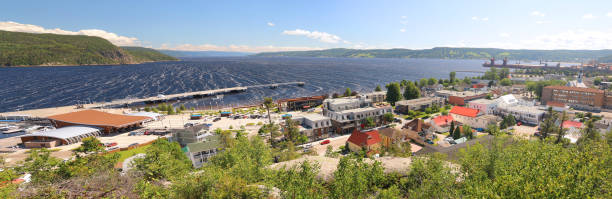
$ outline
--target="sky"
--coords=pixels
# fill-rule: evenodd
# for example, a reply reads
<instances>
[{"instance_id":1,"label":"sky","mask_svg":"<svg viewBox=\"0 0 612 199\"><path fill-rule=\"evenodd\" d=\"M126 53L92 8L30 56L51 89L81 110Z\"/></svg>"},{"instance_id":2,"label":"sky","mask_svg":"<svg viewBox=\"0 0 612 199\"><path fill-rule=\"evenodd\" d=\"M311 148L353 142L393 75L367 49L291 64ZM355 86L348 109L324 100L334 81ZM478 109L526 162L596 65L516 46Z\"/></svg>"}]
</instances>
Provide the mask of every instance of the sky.
<instances>
[{"instance_id":1,"label":"sky","mask_svg":"<svg viewBox=\"0 0 612 199\"><path fill-rule=\"evenodd\" d=\"M247 0L243 1L198 1L116 0L94 1L73 0L41 1L21 0L17 1L3 0L0 15L0 30L40 33L101 36L117 45L149 47L159 49L206 51L268 52L273 51L312 50L334 48L379 49L399 48L424 49L435 47L485 47L515 49L612 49L612 1L608 0L453 0L404 1L384 0L364 0L336 1L330 0L284 1Z\"/></svg>"}]
</instances>

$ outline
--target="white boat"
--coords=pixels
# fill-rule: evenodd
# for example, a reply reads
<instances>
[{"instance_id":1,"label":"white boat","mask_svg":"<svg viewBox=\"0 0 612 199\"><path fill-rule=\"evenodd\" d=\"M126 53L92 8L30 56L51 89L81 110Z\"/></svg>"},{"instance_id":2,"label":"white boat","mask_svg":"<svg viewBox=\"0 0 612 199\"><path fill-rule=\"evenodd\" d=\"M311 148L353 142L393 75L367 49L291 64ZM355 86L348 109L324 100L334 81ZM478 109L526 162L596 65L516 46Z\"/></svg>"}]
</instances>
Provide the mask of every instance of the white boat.
<instances>
[{"instance_id":1,"label":"white boat","mask_svg":"<svg viewBox=\"0 0 612 199\"><path fill-rule=\"evenodd\" d=\"M0 128L0 132L1 130L3 134L9 134L23 132L23 131L24 130L19 127L14 125L10 125L5 127Z\"/></svg>"}]
</instances>

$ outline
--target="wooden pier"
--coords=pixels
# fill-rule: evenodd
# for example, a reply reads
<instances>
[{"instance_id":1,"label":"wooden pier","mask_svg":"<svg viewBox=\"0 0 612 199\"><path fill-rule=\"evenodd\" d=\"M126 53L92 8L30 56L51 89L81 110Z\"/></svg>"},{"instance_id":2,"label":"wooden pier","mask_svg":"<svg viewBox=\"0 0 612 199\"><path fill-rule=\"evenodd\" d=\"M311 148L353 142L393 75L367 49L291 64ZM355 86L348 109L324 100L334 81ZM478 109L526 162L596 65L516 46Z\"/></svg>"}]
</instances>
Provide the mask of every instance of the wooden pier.
<instances>
[{"instance_id":1,"label":"wooden pier","mask_svg":"<svg viewBox=\"0 0 612 199\"><path fill-rule=\"evenodd\" d=\"M156 96L144 98L128 99L116 100L111 102L101 103L95 103L94 106L101 107L113 106L122 105L127 105L137 103L158 103L168 101L188 99L210 96L221 95L225 94L234 93L244 92L251 88L257 88L266 87L274 89L280 86L293 85L303 86L306 82L287 82L285 83L279 83L265 84L249 86L245 86L226 88L210 90L171 94L166 95L162 94Z\"/></svg>"}]
</instances>

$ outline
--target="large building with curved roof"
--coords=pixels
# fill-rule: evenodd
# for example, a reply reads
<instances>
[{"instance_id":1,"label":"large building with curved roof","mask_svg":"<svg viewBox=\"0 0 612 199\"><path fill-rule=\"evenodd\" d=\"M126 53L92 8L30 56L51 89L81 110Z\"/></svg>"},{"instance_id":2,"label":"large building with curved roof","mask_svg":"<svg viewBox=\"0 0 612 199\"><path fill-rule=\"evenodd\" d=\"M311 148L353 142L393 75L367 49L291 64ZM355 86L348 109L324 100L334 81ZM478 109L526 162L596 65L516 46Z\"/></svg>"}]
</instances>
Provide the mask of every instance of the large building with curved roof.
<instances>
[{"instance_id":1,"label":"large building with curved roof","mask_svg":"<svg viewBox=\"0 0 612 199\"><path fill-rule=\"evenodd\" d=\"M151 120L151 117L141 116L134 116L115 114L94 110L84 110L80 111L46 117L52 121L53 125L57 128L69 126L82 125L96 127L101 128L103 133L108 133L119 132L124 130L128 130L133 128L141 126L145 122Z\"/></svg>"},{"instance_id":2,"label":"large building with curved roof","mask_svg":"<svg viewBox=\"0 0 612 199\"><path fill-rule=\"evenodd\" d=\"M70 126L66 127L60 128L53 130L36 132L34 133L20 136L22 142L26 148L48 148L63 145L78 143L84 138L95 136L99 136L101 133L101 129L93 127L83 126Z\"/></svg>"}]
</instances>

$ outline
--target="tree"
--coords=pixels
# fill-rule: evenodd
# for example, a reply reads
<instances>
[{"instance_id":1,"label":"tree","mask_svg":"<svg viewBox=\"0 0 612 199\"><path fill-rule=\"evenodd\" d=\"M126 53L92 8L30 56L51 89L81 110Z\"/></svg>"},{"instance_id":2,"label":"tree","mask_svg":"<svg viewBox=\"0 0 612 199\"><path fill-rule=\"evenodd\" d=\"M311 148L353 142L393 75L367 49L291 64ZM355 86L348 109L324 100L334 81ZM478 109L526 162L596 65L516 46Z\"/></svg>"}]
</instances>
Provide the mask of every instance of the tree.
<instances>
[{"instance_id":1,"label":"tree","mask_svg":"<svg viewBox=\"0 0 612 199\"><path fill-rule=\"evenodd\" d=\"M352 91L351 90L350 88L346 88L346 89L343 96L346 97L351 96Z\"/></svg>"},{"instance_id":2,"label":"tree","mask_svg":"<svg viewBox=\"0 0 612 199\"><path fill-rule=\"evenodd\" d=\"M400 101L402 98L400 87L399 83L393 82L391 83L386 85L387 91L386 97L386 101L390 103L391 105L395 105L395 102Z\"/></svg>"},{"instance_id":3,"label":"tree","mask_svg":"<svg viewBox=\"0 0 612 199\"><path fill-rule=\"evenodd\" d=\"M244 137L237 138L236 143L233 147L228 149L223 153L216 155L210 160L210 164L224 170L228 171L232 177L238 177L243 179L248 183L257 182L265 179L265 178L268 173L267 166L271 164L272 158L268 145L258 136L254 136L250 138Z\"/></svg>"},{"instance_id":4,"label":"tree","mask_svg":"<svg viewBox=\"0 0 612 199\"><path fill-rule=\"evenodd\" d=\"M269 122L269 124L272 124L272 122L270 114L270 107L271 109L274 105L274 103L272 99L273 98L266 97L265 99L264 97L264 102L263 104L265 107L267 111Z\"/></svg>"},{"instance_id":5,"label":"tree","mask_svg":"<svg viewBox=\"0 0 612 199\"><path fill-rule=\"evenodd\" d=\"M495 84L496 83L492 80L488 82L488 87L490 88L494 86Z\"/></svg>"},{"instance_id":6,"label":"tree","mask_svg":"<svg viewBox=\"0 0 612 199\"><path fill-rule=\"evenodd\" d=\"M414 84L410 83L408 83L408 84L405 88L403 96L405 97L403 98L409 100L412 99L416 99L420 97L420 91Z\"/></svg>"},{"instance_id":7,"label":"tree","mask_svg":"<svg viewBox=\"0 0 612 199\"><path fill-rule=\"evenodd\" d=\"M381 87L379 86L381 85L377 85L377 87L375 89L376 92L382 91Z\"/></svg>"},{"instance_id":8,"label":"tree","mask_svg":"<svg viewBox=\"0 0 612 199\"><path fill-rule=\"evenodd\" d=\"M29 156L25 160L23 166L17 168L20 171L29 173L33 176L31 176L32 183L37 184L42 184L57 181L61 179L58 173L55 169L61 164L61 160L50 155L50 151L44 148L40 149L31 149Z\"/></svg>"},{"instance_id":9,"label":"tree","mask_svg":"<svg viewBox=\"0 0 612 199\"><path fill-rule=\"evenodd\" d=\"M169 115L173 115L175 114L175 110L173 106L174 105L168 105L167 107L166 105L167 114Z\"/></svg>"},{"instance_id":10,"label":"tree","mask_svg":"<svg viewBox=\"0 0 612 199\"><path fill-rule=\"evenodd\" d=\"M333 93L332 96L332 98L339 98L340 97L338 93Z\"/></svg>"},{"instance_id":11,"label":"tree","mask_svg":"<svg viewBox=\"0 0 612 199\"><path fill-rule=\"evenodd\" d=\"M414 157L413 161L411 164L410 169L405 178L400 179L399 186L405 193L411 197L408 198L457 198L456 194L457 190L455 186L456 177L449 167L445 166L446 162L442 159L444 159L441 154L435 154L431 156L419 158Z\"/></svg>"},{"instance_id":12,"label":"tree","mask_svg":"<svg viewBox=\"0 0 612 199\"><path fill-rule=\"evenodd\" d=\"M367 119L366 117L362 123L366 128L371 128L376 126L376 125L372 117L367 117Z\"/></svg>"},{"instance_id":13,"label":"tree","mask_svg":"<svg viewBox=\"0 0 612 199\"><path fill-rule=\"evenodd\" d=\"M424 87L428 85L428 80L425 78L421 78L419 82L419 87Z\"/></svg>"},{"instance_id":14,"label":"tree","mask_svg":"<svg viewBox=\"0 0 612 199\"><path fill-rule=\"evenodd\" d=\"M144 158L138 158L134 160L134 164L135 170L141 173L145 180L169 179L183 174L190 171L191 166L191 162L182 151L180 145L176 142L170 142L165 139L156 139L151 145L145 153Z\"/></svg>"},{"instance_id":15,"label":"tree","mask_svg":"<svg viewBox=\"0 0 612 199\"><path fill-rule=\"evenodd\" d=\"M462 128L462 133L465 137L469 139L473 139L473 133L472 128L468 125L463 125Z\"/></svg>"},{"instance_id":16,"label":"tree","mask_svg":"<svg viewBox=\"0 0 612 199\"><path fill-rule=\"evenodd\" d=\"M391 113L385 113L383 116L383 121L384 119L385 123L389 123L394 121L395 118L393 114Z\"/></svg>"},{"instance_id":17,"label":"tree","mask_svg":"<svg viewBox=\"0 0 612 199\"><path fill-rule=\"evenodd\" d=\"M144 108L145 113L146 112L151 112L151 107L147 106Z\"/></svg>"},{"instance_id":18,"label":"tree","mask_svg":"<svg viewBox=\"0 0 612 199\"><path fill-rule=\"evenodd\" d=\"M287 118L285 121L285 125L283 129L284 134L286 139L294 142L296 142L300 135L299 129L298 126L299 125L298 121L292 120L291 118Z\"/></svg>"},{"instance_id":19,"label":"tree","mask_svg":"<svg viewBox=\"0 0 612 199\"><path fill-rule=\"evenodd\" d=\"M333 181L331 182L330 193L331 198L366 198L367 194L372 192L378 188L382 187L382 183L385 179L383 169L381 162L377 161L373 163L367 163L361 158L355 158L351 156L346 156L341 158L336 170L333 174Z\"/></svg>"},{"instance_id":20,"label":"tree","mask_svg":"<svg viewBox=\"0 0 612 199\"><path fill-rule=\"evenodd\" d=\"M88 137L82 139L82 144L78 148L74 149L75 152L80 153L88 153L92 152L97 153L103 151L105 147L104 146L96 137Z\"/></svg>"},{"instance_id":21,"label":"tree","mask_svg":"<svg viewBox=\"0 0 612 199\"><path fill-rule=\"evenodd\" d=\"M599 141L601 138L599 131L596 130L593 123L593 119L589 119L585 124L585 128L583 129L582 130L582 136L578 139L577 144L582 145L586 144L586 143Z\"/></svg>"},{"instance_id":22,"label":"tree","mask_svg":"<svg viewBox=\"0 0 612 199\"><path fill-rule=\"evenodd\" d=\"M461 132L459 126L457 126L454 130L453 135L452 133L453 139L459 139L461 136Z\"/></svg>"},{"instance_id":23,"label":"tree","mask_svg":"<svg viewBox=\"0 0 612 199\"><path fill-rule=\"evenodd\" d=\"M506 78L505 78L501 80L500 83L502 86L508 86L512 85L512 81L510 79Z\"/></svg>"},{"instance_id":24,"label":"tree","mask_svg":"<svg viewBox=\"0 0 612 199\"><path fill-rule=\"evenodd\" d=\"M594 85L600 85L602 81L602 78L600 77L596 77L594 80Z\"/></svg>"},{"instance_id":25,"label":"tree","mask_svg":"<svg viewBox=\"0 0 612 199\"><path fill-rule=\"evenodd\" d=\"M487 127L486 132L490 134L490 135L494 135L495 136L500 134L501 133L500 131L500 127L494 124L489 124Z\"/></svg>"},{"instance_id":26,"label":"tree","mask_svg":"<svg viewBox=\"0 0 612 199\"><path fill-rule=\"evenodd\" d=\"M282 168L280 171L275 173L272 178L274 186L280 189L282 198L326 198L324 193L320 192L326 188L322 187L324 183L317 178L320 168L320 166L316 163L312 163L306 160L300 164L289 168Z\"/></svg>"},{"instance_id":27,"label":"tree","mask_svg":"<svg viewBox=\"0 0 612 199\"><path fill-rule=\"evenodd\" d=\"M464 76L463 83L468 85L471 84L471 79L470 78L466 76L465 78Z\"/></svg>"},{"instance_id":28,"label":"tree","mask_svg":"<svg viewBox=\"0 0 612 199\"><path fill-rule=\"evenodd\" d=\"M428 81L428 85L431 86L435 85L438 81L437 79L433 78L429 78Z\"/></svg>"},{"instance_id":29,"label":"tree","mask_svg":"<svg viewBox=\"0 0 612 199\"><path fill-rule=\"evenodd\" d=\"M455 81L456 73L457 72L454 71L450 72L449 77L450 82L452 85Z\"/></svg>"},{"instance_id":30,"label":"tree","mask_svg":"<svg viewBox=\"0 0 612 199\"><path fill-rule=\"evenodd\" d=\"M455 125L454 121L451 121L450 127L449 130L449 134L453 134L452 136L454 137L454 133L453 135L455 129Z\"/></svg>"},{"instance_id":31,"label":"tree","mask_svg":"<svg viewBox=\"0 0 612 199\"><path fill-rule=\"evenodd\" d=\"M562 140L566 130L563 128L563 124L568 118L566 114L566 111L563 111L561 117L559 118L560 120L560 125L558 130L557 131L558 136L557 137L557 141L556 139L555 144L557 144L561 143Z\"/></svg>"},{"instance_id":32,"label":"tree","mask_svg":"<svg viewBox=\"0 0 612 199\"><path fill-rule=\"evenodd\" d=\"M183 111L187 110L187 109L184 104L181 104L179 110Z\"/></svg>"}]
</instances>

